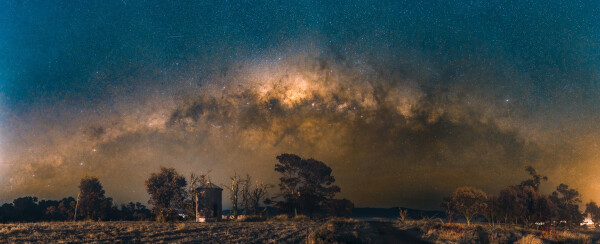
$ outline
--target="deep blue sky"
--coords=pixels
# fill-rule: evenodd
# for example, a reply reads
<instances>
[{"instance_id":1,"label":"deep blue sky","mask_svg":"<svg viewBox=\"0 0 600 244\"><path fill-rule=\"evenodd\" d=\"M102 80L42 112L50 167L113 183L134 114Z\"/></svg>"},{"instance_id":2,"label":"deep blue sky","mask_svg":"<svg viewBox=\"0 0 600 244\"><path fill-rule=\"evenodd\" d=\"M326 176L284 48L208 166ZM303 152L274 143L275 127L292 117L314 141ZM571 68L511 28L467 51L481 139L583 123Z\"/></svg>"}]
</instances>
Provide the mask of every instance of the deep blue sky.
<instances>
[{"instance_id":1,"label":"deep blue sky","mask_svg":"<svg viewBox=\"0 0 600 244\"><path fill-rule=\"evenodd\" d=\"M153 68L176 69L175 64L199 60L210 63L255 57L271 47L291 42L302 42L302 38L318 38L318 45L330 45L351 52L364 52L375 55L395 55L386 51L411 51L423 53L429 61L441 66L464 59L485 67L485 62L497 62L509 69L525 74L527 80L519 82L505 81L508 86L524 82L531 83L534 95L543 98L553 98L566 86L578 92L598 88L597 79L599 26L598 3L581 1L432 1L417 3L413 1L395 1L388 3L361 1L334 1L327 3L300 1L292 3L285 1L236 1L232 2L184 1L173 3L161 1L97 1L76 3L68 1L4 1L0 9L2 38L0 48L3 57L1 67L2 90L12 102L36 103L49 96L54 100L72 100L105 99L106 94L97 91L112 85L122 86L125 82L117 77L128 73ZM98 80L91 77L98 70L111 73L110 79ZM356 50L343 49L350 43Z\"/></svg>"}]
</instances>

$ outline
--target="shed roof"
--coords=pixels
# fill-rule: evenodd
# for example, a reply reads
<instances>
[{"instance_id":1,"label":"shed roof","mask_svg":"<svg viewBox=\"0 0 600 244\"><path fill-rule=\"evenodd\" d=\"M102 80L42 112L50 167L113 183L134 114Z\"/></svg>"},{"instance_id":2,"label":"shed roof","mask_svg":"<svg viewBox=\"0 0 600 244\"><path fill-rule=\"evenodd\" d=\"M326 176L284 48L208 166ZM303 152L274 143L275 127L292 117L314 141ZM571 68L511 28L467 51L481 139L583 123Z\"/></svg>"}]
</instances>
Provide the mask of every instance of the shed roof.
<instances>
[{"instance_id":1,"label":"shed roof","mask_svg":"<svg viewBox=\"0 0 600 244\"><path fill-rule=\"evenodd\" d=\"M222 190L222 188L213 183L210 182L205 185L201 186L195 189L198 189L196 190L207 189L218 189Z\"/></svg>"}]
</instances>

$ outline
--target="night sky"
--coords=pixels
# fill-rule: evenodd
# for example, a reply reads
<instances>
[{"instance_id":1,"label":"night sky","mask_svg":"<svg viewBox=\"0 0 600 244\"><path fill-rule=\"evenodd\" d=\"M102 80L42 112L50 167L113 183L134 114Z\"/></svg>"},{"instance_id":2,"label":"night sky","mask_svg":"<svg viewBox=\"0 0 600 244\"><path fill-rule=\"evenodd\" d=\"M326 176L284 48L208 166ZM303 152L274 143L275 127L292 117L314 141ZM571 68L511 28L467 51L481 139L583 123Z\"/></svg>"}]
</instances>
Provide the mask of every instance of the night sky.
<instances>
[{"instance_id":1,"label":"night sky","mask_svg":"<svg viewBox=\"0 0 600 244\"><path fill-rule=\"evenodd\" d=\"M460 186L471 185L493 194L506 185L516 184L527 177L525 166L531 165L550 178L541 187L547 193L562 182L581 191L584 201L600 199L600 1L473 1L459 0L429 1L104 1L9 1L0 1L0 203L32 194L46 200L76 195L78 182L85 173L99 177L107 193L118 203L133 201L147 202L144 180L161 165L173 167L185 175L209 171L214 183L225 184L234 171L251 174L254 179L276 184L275 156L284 152L315 158L330 165L344 196L359 206L385 207L400 206L427 209L438 208L442 197Z\"/></svg>"}]
</instances>

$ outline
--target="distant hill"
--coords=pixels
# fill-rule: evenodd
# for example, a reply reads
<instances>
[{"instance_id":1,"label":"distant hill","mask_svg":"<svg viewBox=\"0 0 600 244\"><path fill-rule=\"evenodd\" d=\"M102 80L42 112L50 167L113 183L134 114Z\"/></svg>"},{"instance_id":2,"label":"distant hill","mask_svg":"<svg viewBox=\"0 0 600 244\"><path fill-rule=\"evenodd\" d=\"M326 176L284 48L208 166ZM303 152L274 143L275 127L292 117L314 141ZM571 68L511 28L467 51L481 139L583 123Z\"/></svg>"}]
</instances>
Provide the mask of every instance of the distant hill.
<instances>
[{"instance_id":1,"label":"distant hill","mask_svg":"<svg viewBox=\"0 0 600 244\"><path fill-rule=\"evenodd\" d=\"M395 219L399 217L399 211L400 207L394 207L390 208L355 208L353 209L350 217L357 218L386 218ZM408 218L412 219L433 218L445 218L445 214L443 211L431 210L423 210L404 208L400 209L406 209L408 214Z\"/></svg>"},{"instance_id":2,"label":"distant hill","mask_svg":"<svg viewBox=\"0 0 600 244\"><path fill-rule=\"evenodd\" d=\"M395 219L399 217L399 207L385 208L371 208L368 207L364 208L353 208L350 217L355 218L380 218ZM416 209L402 208L408 210L408 218L412 219L433 218L445 218L445 214L443 211L431 210L420 210ZM276 208L271 207L267 207L270 216L279 214ZM223 210L223 214L227 215L232 214L232 210L228 209L227 210ZM242 213L242 210L239 210L240 214Z\"/></svg>"}]
</instances>

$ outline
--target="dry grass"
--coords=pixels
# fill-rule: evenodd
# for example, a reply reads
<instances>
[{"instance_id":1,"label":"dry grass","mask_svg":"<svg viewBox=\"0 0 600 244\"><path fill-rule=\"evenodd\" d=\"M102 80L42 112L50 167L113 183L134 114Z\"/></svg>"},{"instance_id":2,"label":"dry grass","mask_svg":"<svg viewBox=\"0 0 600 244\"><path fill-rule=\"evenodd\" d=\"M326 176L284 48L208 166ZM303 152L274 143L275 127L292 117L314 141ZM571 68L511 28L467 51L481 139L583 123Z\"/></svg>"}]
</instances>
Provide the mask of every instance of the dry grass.
<instances>
[{"instance_id":1,"label":"dry grass","mask_svg":"<svg viewBox=\"0 0 600 244\"><path fill-rule=\"evenodd\" d=\"M265 220L267 219L263 216L257 215L241 215L234 221L243 222L260 222Z\"/></svg>"},{"instance_id":2,"label":"dry grass","mask_svg":"<svg viewBox=\"0 0 600 244\"><path fill-rule=\"evenodd\" d=\"M267 220L276 222L279 221L287 221L304 222L311 221L311 220L308 216L304 215L298 215L293 217L289 217L289 216L285 214L281 214L270 218Z\"/></svg>"},{"instance_id":3,"label":"dry grass","mask_svg":"<svg viewBox=\"0 0 600 244\"><path fill-rule=\"evenodd\" d=\"M237 243L250 241L260 243L301 243L306 241L308 231L318 225L313 222L289 222L250 222L184 223L131 222L56 222L13 224L0 224L0 242L19 243L113 243L117 242L172 243L196 242L207 243Z\"/></svg>"},{"instance_id":4,"label":"dry grass","mask_svg":"<svg viewBox=\"0 0 600 244\"><path fill-rule=\"evenodd\" d=\"M267 220L271 222L278 222L282 221L286 222L287 221L304 222L308 222L312 221L311 218L305 215L299 215L292 217L289 216L285 214L281 214L273 217L268 218Z\"/></svg>"},{"instance_id":5,"label":"dry grass","mask_svg":"<svg viewBox=\"0 0 600 244\"><path fill-rule=\"evenodd\" d=\"M459 223L446 223L418 220L420 221L407 221L404 223L397 223L397 227L403 230L410 231L424 240L434 243L585 243L593 243L600 240L600 232L584 230L560 231L553 231L549 234L549 232L532 229L524 228L520 226L506 225L501 225L491 226L487 224L473 224L469 226Z\"/></svg>"},{"instance_id":6,"label":"dry grass","mask_svg":"<svg viewBox=\"0 0 600 244\"><path fill-rule=\"evenodd\" d=\"M185 224L187 223L180 223L178 224L177 224L175 229L176 231L180 231L185 230L187 225Z\"/></svg>"},{"instance_id":7,"label":"dry grass","mask_svg":"<svg viewBox=\"0 0 600 244\"><path fill-rule=\"evenodd\" d=\"M585 244L592 243L591 237L585 234L577 232L568 231L564 230L566 231L559 231L554 235L553 235L547 239L557 242L566 243L580 243Z\"/></svg>"},{"instance_id":8,"label":"dry grass","mask_svg":"<svg viewBox=\"0 0 600 244\"><path fill-rule=\"evenodd\" d=\"M268 221L287 221L289 220L289 216L285 214L280 214L282 215L278 215L268 219L270 220Z\"/></svg>"},{"instance_id":9,"label":"dry grass","mask_svg":"<svg viewBox=\"0 0 600 244\"><path fill-rule=\"evenodd\" d=\"M396 222L367 222L344 218L332 218L325 222L315 222L303 217L293 218L279 216L270 219L272 221L252 222L229 221L205 223L183 222L166 223L150 222L63 222L28 223L0 224L0 243L120 243L141 242L148 243L244 243L248 242L259 243L382 243L400 239L399 243L411 243L423 240L433 243L582 243L594 243L600 240L600 232L596 230L552 231L551 235L545 232L514 226L490 226L486 224L473 224L469 226L453 223L442 223L438 221L408 220L404 223Z\"/></svg>"},{"instance_id":10,"label":"dry grass","mask_svg":"<svg viewBox=\"0 0 600 244\"><path fill-rule=\"evenodd\" d=\"M303 222L310 221L310 218L308 216L304 215L297 215L292 218L293 221L299 222Z\"/></svg>"},{"instance_id":11,"label":"dry grass","mask_svg":"<svg viewBox=\"0 0 600 244\"><path fill-rule=\"evenodd\" d=\"M14 224L16 225L8 226L3 226L0 230L0 235L18 235L18 234L27 232L29 229L29 227L25 224Z\"/></svg>"},{"instance_id":12,"label":"dry grass","mask_svg":"<svg viewBox=\"0 0 600 244\"><path fill-rule=\"evenodd\" d=\"M377 243L381 242L381 237L377 235L377 231L370 223L358 221L353 219L341 218L332 218L310 233L308 239L308 243L316 244L317 243Z\"/></svg>"},{"instance_id":13,"label":"dry grass","mask_svg":"<svg viewBox=\"0 0 600 244\"><path fill-rule=\"evenodd\" d=\"M543 244L543 241L534 235L530 234L522 238L516 242L514 243L519 244Z\"/></svg>"}]
</instances>

